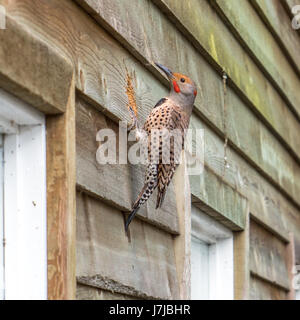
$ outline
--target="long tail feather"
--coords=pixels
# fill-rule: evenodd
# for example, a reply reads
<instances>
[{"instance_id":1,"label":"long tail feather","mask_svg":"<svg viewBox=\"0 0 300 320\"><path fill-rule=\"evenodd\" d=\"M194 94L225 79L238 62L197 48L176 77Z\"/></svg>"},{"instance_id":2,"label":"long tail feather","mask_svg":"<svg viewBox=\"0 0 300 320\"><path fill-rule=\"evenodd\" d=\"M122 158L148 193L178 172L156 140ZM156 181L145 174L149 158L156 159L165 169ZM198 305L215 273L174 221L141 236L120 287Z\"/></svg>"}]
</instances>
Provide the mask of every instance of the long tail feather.
<instances>
[{"instance_id":1,"label":"long tail feather","mask_svg":"<svg viewBox=\"0 0 300 320\"><path fill-rule=\"evenodd\" d=\"M157 196L156 209L161 208L162 205L164 201L167 188L165 188L160 192L158 192Z\"/></svg>"},{"instance_id":2,"label":"long tail feather","mask_svg":"<svg viewBox=\"0 0 300 320\"><path fill-rule=\"evenodd\" d=\"M139 208L138 206L136 209L132 210L132 211L126 221L125 226L125 230L127 233L129 225L130 224L132 220L135 216Z\"/></svg>"},{"instance_id":3,"label":"long tail feather","mask_svg":"<svg viewBox=\"0 0 300 320\"><path fill-rule=\"evenodd\" d=\"M133 206L132 210L129 216L126 221L125 226L125 231L127 232L129 225L141 206L142 205L147 201L153 192L156 186L152 183L148 183L146 184L145 184L136 201Z\"/></svg>"}]
</instances>

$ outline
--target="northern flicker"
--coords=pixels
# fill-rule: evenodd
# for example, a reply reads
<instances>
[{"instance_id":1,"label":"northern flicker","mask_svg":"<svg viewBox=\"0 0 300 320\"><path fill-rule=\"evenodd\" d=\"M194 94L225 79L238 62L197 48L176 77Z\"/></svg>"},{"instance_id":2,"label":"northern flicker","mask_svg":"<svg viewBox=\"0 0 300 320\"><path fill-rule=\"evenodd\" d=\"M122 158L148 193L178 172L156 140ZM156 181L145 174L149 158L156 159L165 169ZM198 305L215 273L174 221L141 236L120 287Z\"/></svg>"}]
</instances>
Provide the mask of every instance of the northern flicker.
<instances>
[{"instance_id":1,"label":"northern flicker","mask_svg":"<svg viewBox=\"0 0 300 320\"><path fill-rule=\"evenodd\" d=\"M168 77L170 84L170 91L168 96L159 100L150 113L144 125L143 129L147 136L148 159L148 163L144 185L134 204L131 212L126 222L125 226L126 232L130 223L139 209L149 198L155 189L158 188L157 197L156 209L162 206L167 188L170 183L176 169L181 151L184 146L185 131L188 127L194 103L197 93L197 88L194 82L188 77L179 73L174 73L160 64L155 63L157 67L163 71ZM168 144L163 140L169 138L169 161L163 162L163 146ZM170 138L170 135L164 133L174 131L179 132L181 139ZM156 138L153 132L159 131L163 133ZM157 158L154 157L155 151L157 152ZM154 149L153 153L150 152Z\"/></svg>"}]
</instances>

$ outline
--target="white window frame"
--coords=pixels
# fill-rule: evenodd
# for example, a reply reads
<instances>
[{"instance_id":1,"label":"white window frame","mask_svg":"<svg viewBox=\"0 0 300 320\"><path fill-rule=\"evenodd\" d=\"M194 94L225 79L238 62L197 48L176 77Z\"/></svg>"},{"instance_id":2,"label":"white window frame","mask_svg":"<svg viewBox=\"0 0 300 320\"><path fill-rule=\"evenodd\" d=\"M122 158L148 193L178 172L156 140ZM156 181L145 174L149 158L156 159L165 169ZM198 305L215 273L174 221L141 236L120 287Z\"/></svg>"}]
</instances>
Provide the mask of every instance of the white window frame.
<instances>
[{"instance_id":1,"label":"white window frame","mask_svg":"<svg viewBox=\"0 0 300 320\"><path fill-rule=\"evenodd\" d=\"M0 227L5 234L1 234L1 243L4 237L4 270L0 271L0 286L2 293L2 299L47 299L47 239L46 188L46 143L45 116L35 109L0 88L0 133L4 135L4 169L1 187L3 191L3 202L0 215Z\"/></svg>"},{"instance_id":2,"label":"white window frame","mask_svg":"<svg viewBox=\"0 0 300 320\"><path fill-rule=\"evenodd\" d=\"M3 174L4 176L4 167L4 145L3 136L1 133L0 138L0 146L1 144L0 151L0 300L3 300L5 295L4 294L4 246L3 242L4 236L4 217L3 213L4 205L3 197L4 193L3 187L4 181Z\"/></svg>"},{"instance_id":3,"label":"white window frame","mask_svg":"<svg viewBox=\"0 0 300 320\"><path fill-rule=\"evenodd\" d=\"M203 212L199 209L192 205L192 240L191 261L192 259L191 274L192 278L191 285L191 295L192 299L199 299L199 295L197 293L196 286L201 289L201 279L208 279L208 295L207 299L212 300L234 300L234 265L233 242L233 232L217 221ZM208 246L208 274L197 274L195 256L197 256L197 245L200 249L200 241L206 243ZM198 241L199 247L197 244Z\"/></svg>"},{"instance_id":4,"label":"white window frame","mask_svg":"<svg viewBox=\"0 0 300 320\"><path fill-rule=\"evenodd\" d=\"M297 263L294 267L293 278L293 284L295 295L295 300L300 300L300 265L298 264Z\"/></svg>"}]
</instances>

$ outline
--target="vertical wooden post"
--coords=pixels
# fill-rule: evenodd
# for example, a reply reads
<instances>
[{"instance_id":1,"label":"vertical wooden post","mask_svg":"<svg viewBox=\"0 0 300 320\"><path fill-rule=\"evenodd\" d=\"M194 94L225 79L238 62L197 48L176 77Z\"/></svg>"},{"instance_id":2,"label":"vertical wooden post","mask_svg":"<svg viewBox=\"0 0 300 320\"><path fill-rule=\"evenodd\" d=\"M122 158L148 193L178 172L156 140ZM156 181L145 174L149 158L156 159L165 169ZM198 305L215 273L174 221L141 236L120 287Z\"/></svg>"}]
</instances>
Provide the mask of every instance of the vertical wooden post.
<instances>
[{"instance_id":1,"label":"vertical wooden post","mask_svg":"<svg viewBox=\"0 0 300 320\"><path fill-rule=\"evenodd\" d=\"M234 234L234 300L245 300L249 299L250 274L249 263L249 243L250 229L249 231L250 225L250 215L247 210L246 222L244 231L236 232Z\"/></svg>"},{"instance_id":2,"label":"vertical wooden post","mask_svg":"<svg viewBox=\"0 0 300 320\"><path fill-rule=\"evenodd\" d=\"M180 235L175 237L174 244L176 265L179 288L180 299L191 299L191 195L188 172L186 164L185 153L183 150L182 155L182 163L178 167L175 174L174 179L177 209L179 222L179 229Z\"/></svg>"},{"instance_id":3,"label":"vertical wooden post","mask_svg":"<svg viewBox=\"0 0 300 320\"><path fill-rule=\"evenodd\" d=\"M294 240L293 233L289 233L290 242L288 244L286 248L287 254L287 265L289 278L290 284L290 290L287 296L288 299L291 300L295 300L295 291L293 282L295 275L296 277L295 269L296 265L295 264L295 253Z\"/></svg>"},{"instance_id":4,"label":"vertical wooden post","mask_svg":"<svg viewBox=\"0 0 300 320\"><path fill-rule=\"evenodd\" d=\"M48 260L48 299L75 299L76 283L76 259L75 255L76 251L75 243L76 239L76 209L75 205L76 201L76 182L75 155L75 90L74 75L73 75L66 112L61 115L51 116L47 117L46 126L47 124L47 226L48 240L47 244Z\"/></svg>"}]
</instances>

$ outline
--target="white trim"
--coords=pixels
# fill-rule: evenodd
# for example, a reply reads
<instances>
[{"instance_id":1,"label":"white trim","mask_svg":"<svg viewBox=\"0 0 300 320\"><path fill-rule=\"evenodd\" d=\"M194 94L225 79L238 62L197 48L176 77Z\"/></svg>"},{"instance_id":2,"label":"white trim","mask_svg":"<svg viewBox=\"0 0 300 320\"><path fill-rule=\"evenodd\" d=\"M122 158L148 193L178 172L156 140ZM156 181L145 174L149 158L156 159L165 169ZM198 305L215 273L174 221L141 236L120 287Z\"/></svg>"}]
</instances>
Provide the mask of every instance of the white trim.
<instances>
[{"instance_id":1,"label":"white trim","mask_svg":"<svg viewBox=\"0 0 300 320\"><path fill-rule=\"evenodd\" d=\"M4 160L3 156L4 151L3 138L2 134L0 134L0 300L4 300L4 249L3 245L4 233L4 214L3 210L4 208L3 189L4 177L3 179L4 171Z\"/></svg>"},{"instance_id":2,"label":"white trim","mask_svg":"<svg viewBox=\"0 0 300 320\"><path fill-rule=\"evenodd\" d=\"M200 300L207 299L209 294L209 251L209 245L205 242L193 236L192 235L191 244L191 299L195 299Z\"/></svg>"},{"instance_id":3,"label":"white trim","mask_svg":"<svg viewBox=\"0 0 300 320\"><path fill-rule=\"evenodd\" d=\"M295 272L293 274L293 287L295 291L295 300L300 300L300 268L299 270L300 265L298 264L297 264L293 267L295 268L294 270Z\"/></svg>"},{"instance_id":4,"label":"white trim","mask_svg":"<svg viewBox=\"0 0 300 320\"><path fill-rule=\"evenodd\" d=\"M197 207L192 206L192 281L191 285L192 291L192 299L199 299L205 295L199 291L199 288L207 288L201 284L208 280L208 291L206 294L206 299L217 300L232 300L234 297L234 275L233 246L233 232L209 216L200 211ZM203 244L207 244L208 256L208 261L199 261L199 251L204 249ZM207 273L200 274L196 264L208 264Z\"/></svg>"},{"instance_id":5,"label":"white trim","mask_svg":"<svg viewBox=\"0 0 300 320\"><path fill-rule=\"evenodd\" d=\"M232 231L227 228L223 225L197 208L194 206L192 206L193 210L192 211L192 235L208 243L214 243L218 240L232 237Z\"/></svg>"},{"instance_id":6,"label":"white trim","mask_svg":"<svg viewBox=\"0 0 300 320\"><path fill-rule=\"evenodd\" d=\"M47 248L46 207L46 145L45 118L42 114L26 104L0 90L0 117L9 121L13 127L17 127L17 133L4 135L4 210L5 262L5 299L47 299Z\"/></svg>"},{"instance_id":7,"label":"white trim","mask_svg":"<svg viewBox=\"0 0 300 320\"><path fill-rule=\"evenodd\" d=\"M20 125L33 125L44 124L44 115L40 112L21 100L0 88L0 112L1 118L5 118L5 119L10 121L11 125L14 123Z\"/></svg>"},{"instance_id":8,"label":"white trim","mask_svg":"<svg viewBox=\"0 0 300 320\"><path fill-rule=\"evenodd\" d=\"M209 299L214 300L233 300L234 296L234 276L233 271L234 267L233 254L233 237L225 239L220 239L214 244L210 245L209 258L209 265L211 269L209 275L210 290L209 293Z\"/></svg>"},{"instance_id":9,"label":"white trim","mask_svg":"<svg viewBox=\"0 0 300 320\"><path fill-rule=\"evenodd\" d=\"M0 133L12 134L16 134L18 131L18 126L14 123L1 116L0 118ZM1 115L1 112L0 114Z\"/></svg>"}]
</instances>

